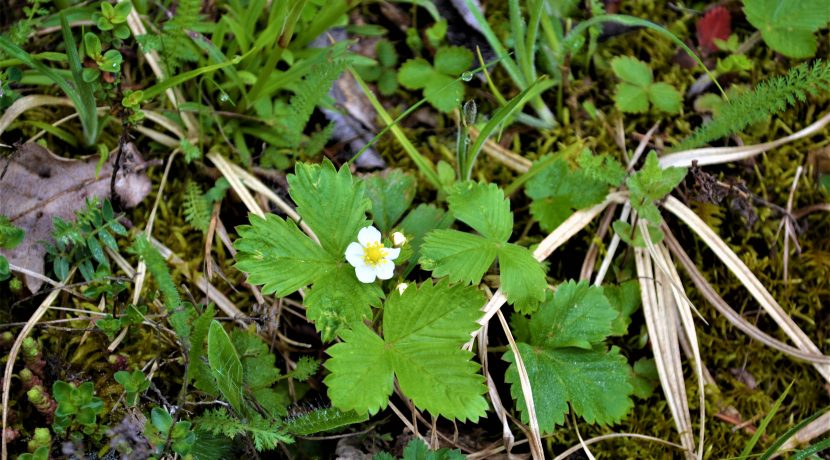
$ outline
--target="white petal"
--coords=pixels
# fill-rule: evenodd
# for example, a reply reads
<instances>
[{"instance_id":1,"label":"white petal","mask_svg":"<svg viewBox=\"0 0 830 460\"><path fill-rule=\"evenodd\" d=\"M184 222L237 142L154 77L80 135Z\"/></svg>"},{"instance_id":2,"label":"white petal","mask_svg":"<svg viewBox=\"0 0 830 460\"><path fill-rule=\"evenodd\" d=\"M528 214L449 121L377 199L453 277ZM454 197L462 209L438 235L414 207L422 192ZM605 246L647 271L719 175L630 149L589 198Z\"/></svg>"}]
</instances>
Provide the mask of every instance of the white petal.
<instances>
[{"instance_id":1,"label":"white petal","mask_svg":"<svg viewBox=\"0 0 830 460\"><path fill-rule=\"evenodd\" d=\"M385 248L386 252L387 250L387 255L384 259L391 261L397 259L400 253L400 248Z\"/></svg>"},{"instance_id":2,"label":"white petal","mask_svg":"<svg viewBox=\"0 0 830 460\"><path fill-rule=\"evenodd\" d=\"M363 264L364 248L358 243L354 242L350 243L345 252L345 256L347 260L351 265L356 267Z\"/></svg>"},{"instance_id":3,"label":"white petal","mask_svg":"<svg viewBox=\"0 0 830 460\"><path fill-rule=\"evenodd\" d=\"M390 279L393 275L394 269L394 263L388 260L384 260L376 266L375 269L377 273L377 277L382 280Z\"/></svg>"},{"instance_id":4,"label":"white petal","mask_svg":"<svg viewBox=\"0 0 830 460\"><path fill-rule=\"evenodd\" d=\"M404 245L407 241L407 239L403 233L399 232L394 232L392 236L392 238L394 245L399 247Z\"/></svg>"},{"instance_id":5,"label":"white petal","mask_svg":"<svg viewBox=\"0 0 830 460\"><path fill-rule=\"evenodd\" d=\"M371 243L375 243L380 242L381 238L381 234L376 228L372 226L368 226L361 229L358 234L358 240L361 245L365 247Z\"/></svg>"},{"instance_id":6,"label":"white petal","mask_svg":"<svg viewBox=\"0 0 830 460\"><path fill-rule=\"evenodd\" d=\"M376 269L372 267L365 265L355 266L355 272L357 277L360 282L365 283L374 283L376 276Z\"/></svg>"}]
</instances>

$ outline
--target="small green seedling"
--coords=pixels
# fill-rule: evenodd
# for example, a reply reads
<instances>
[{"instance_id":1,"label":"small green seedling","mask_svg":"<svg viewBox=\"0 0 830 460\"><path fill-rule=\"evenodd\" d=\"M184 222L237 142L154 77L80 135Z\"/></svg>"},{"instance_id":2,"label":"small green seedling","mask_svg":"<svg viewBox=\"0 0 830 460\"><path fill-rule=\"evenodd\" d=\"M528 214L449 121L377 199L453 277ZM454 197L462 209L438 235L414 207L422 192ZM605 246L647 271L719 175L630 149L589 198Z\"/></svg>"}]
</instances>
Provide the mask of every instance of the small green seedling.
<instances>
[{"instance_id":1,"label":"small green seedling","mask_svg":"<svg viewBox=\"0 0 830 460\"><path fill-rule=\"evenodd\" d=\"M435 451L430 450L428 445L423 441L419 439L412 439L404 449L402 460L462 460L466 458L459 450L451 450L446 448L442 448ZM397 458L385 452L381 452L372 457L376 460L394 460Z\"/></svg>"},{"instance_id":2,"label":"small green seedling","mask_svg":"<svg viewBox=\"0 0 830 460\"><path fill-rule=\"evenodd\" d=\"M116 73L120 72L123 58L120 52L114 49L108 50L102 54L102 47L101 42L97 35L87 32L84 36L84 43L85 53L87 57L95 61L97 67L84 67L82 74L83 80L89 83L97 81L103 72Z\"/></svg>"},{"instance_id":3,"label":"small green seedling","mask_svg":"<svg viewBox=\"0 0 830 460\"><path fill-rule=\"evenodd\" d=\"M134 406L137 402L140 395L146 391L150 387L150 382L146 378L142 371L136 370L131 373L126 371L119 371L114 374L114 379L124 387L126 403L130 406Z\"/></svg>"},{"instance_id":4,"label":"small green seedling","mask_svg":"<svg viewBox=\"0 0 830 460\"><path fill-rule=\"evenodd\" d=\"M159 407L154 407L151 411L151 415L145 426L145 430L144 434L150 443L155 449L157 454L162 454L169 438L171 450L175 453L183 457L188 455L196 441L196 435L191 429L191 422L185 421L174 422L172 416L165 410Z\"/></svg>"},{"instance_id":5,"label":"small green seedling","mask_svg":"<svg viewBox=\"0 0 830 460\"><path fill-rule=\"evenodd\" d=\"M398 80L401 85L412 90L423 89L424 96L431 105L443 112L449 112L458 107L464 95L464 84L456 79L469 68L473 60L473 54L468 50L461 47L441 47L436 53L433 66L421 58L410 59L399 69Z\"/></svg>"},{"instance_id":6,"label":"small green seedling","mask_svg":"<svg viewBox=\"0 0 830 460\"><path fill-rule=\"evenodd\" d=\"M826 0L744 0L744 10L747 20L761 32L761 37L768 46L778 52L792 58L808 58L814 56L817 50L817 43L815 32L827 25L830 20L830 12Z\"/></svg>"},{"instance_id":7,"label":"small green seedling","mask_svg":"<svg viewBox=\"0 0 830 460\"><path fill-rule=\"evenodd\" d=\"M27 453L21 454L18 458L18 460L49 460L49 448L44 446L38 448L32 453Z\"/></svg>"},{"instance_id":8,"label":"small green seedling","mask_svg":"<svg viewBox=\"0 0 830 460\"><path fill-rule=\"evenodd\" d=\"M90 382L85 382L78 386L62 381L58 381L53 384L52 391L53 396L58 405L55 414L53 429L58 433L62 433L72 426L79 425L85 433L89 433L97 427L96 418L104 407L104 403L102 399L95 396L94 384Z\"/></svg>"},{"instance_id":9,"label":"small green seedling","mask_svg":"<svg viewBox=\"0 0 830 460\"><path fill-rule=\"evenodd\" d=\"M615 58L611 64L613 72L623 81L616 86L614 98L616 105L623 113L645 113L651 105L661 111L674 114L680 112L682 99L681 94L670 84L663 82L654 82L652 70L646 63L635 58L626 56Z\"/></svg>"},{"instance_id":10,"label":"small green seedling","mask_svg":"<svg viewBox=\"0 0 830 460\"><path fill-rule=\"evenodd\" d=\"M112 31L113 35L118 38L123 40L130 36L130 30L126 23L127 17L130 13L132 9L132 3L129 0L118 3L114 6L106 1L101 3L101 11L93 14L93 20L101 31Z\"/></svg>"},{"instance_id":11,"label":"small green seedling","mask_svg":"<svg viewBox=\"0 0 830 460\"><path fill-rule=\"evenodd\" d=\"M376 52L377 60L379 65L363 66L357 67L356 69L364 80L372 82L376 82L379 92L385 96L389 96L395 93L398 89L397 74L395 68L398 63L398 55L392 43L385 39L377 41L376 48Z\"/></svg>"}]
</instances>

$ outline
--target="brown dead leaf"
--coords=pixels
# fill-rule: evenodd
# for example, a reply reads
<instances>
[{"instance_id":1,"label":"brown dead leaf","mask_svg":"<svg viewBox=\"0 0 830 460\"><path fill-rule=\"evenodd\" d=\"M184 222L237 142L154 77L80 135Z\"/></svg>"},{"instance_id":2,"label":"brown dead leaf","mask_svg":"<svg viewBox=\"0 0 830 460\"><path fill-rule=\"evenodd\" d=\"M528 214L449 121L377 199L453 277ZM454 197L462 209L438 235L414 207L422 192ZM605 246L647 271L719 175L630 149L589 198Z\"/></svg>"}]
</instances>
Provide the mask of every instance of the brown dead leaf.
<instances>
[{"instance_id":1,"label":"brown dead leaf","mask_svg":"<svg viewBox=\"0 0 830 460\"><path fill-rule=\"evenodd\" d=\"M0 250L10 263L38 273L44 274L45 241L51 241L52 222L53 216L74 221L75 212L83 208L87 199L94 197L101 199L110 198L110 184L115 154L102 167L97 178L95 172L99 157L95 156L80 160L70 160L57 156L38 144L28 143L20 146L5 168L5 174L0 180L0 214L9 218L13 224L24 229L26 233L25 240L14 250ZM123 206L134 207L150 192L151 182L143 173L145 162L133 144L125 144L121 166L113 186ZM25 280L30 291L37 292L43 281L27 276Z\"/></svg>"}]
</instances>

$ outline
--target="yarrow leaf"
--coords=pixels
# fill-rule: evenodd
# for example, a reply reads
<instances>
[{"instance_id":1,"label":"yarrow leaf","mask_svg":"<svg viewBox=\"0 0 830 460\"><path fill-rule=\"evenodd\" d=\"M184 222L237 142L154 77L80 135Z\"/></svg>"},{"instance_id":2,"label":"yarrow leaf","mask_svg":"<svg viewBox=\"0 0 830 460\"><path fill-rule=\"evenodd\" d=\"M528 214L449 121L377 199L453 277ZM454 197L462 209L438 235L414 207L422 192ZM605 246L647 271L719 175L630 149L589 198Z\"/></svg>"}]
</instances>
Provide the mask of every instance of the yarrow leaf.
<instances>
[{"instance_id":1,"label":"yarrow leaf","mask_svg":"<svg viewBox=\"0 0 830 460\"><path fill-rule=\"evenodd\" d=\"M447 276L453 282L479 283L487 270L495 260L499 259L502 287L509 302L523 311L532 311L544 297L544 293L547 286L543 269L526 248L507 242L512 232L513 220L509 201L499 187L493 184L467 182L459 184L452 189L448 199L450 210L457 219L475 229L480 235L453 230L434 230L425 237L420 260L422 267L433 272L436 277Z\"/></svg>"},{"instance_id":2,"label":"yarrow leaf","mask_svg":"<svg viewBox=\"0 0 830 460\"><path fill-rule=\"evenodd\" d=\"M342 334L343 341L329 348L327 353L332 357L323 365L331 372L325 380L333 405L341 409L373 414L385 407L392 392L395 375L402 391L420 409L451 419L475 421L486 412L487 402L482 396L486 389L471 352L462 350L461 346L476 328L483 297L475 288L450 284L444 280L434 286L430 280L418 287L410 286L401 294L390 295L384 306L383 339L361 322Z\"/></svg>"},{"instance_id":3,"label":"yarrow leaf","mask_svg":"<svg viewBox=\"0 0 830 460\"><path fill-rule=\"evenodd\" d=\"M538 419L543 432L552 433L556 425L562 424L570 403L576 413L590 423L608 424L619 421L634 404L630 397L634 389L629 381L631 372L626 360L615 347L608 351L603 341L614 329L613 323L619 312L606 300L601 287L591 287L585 282L570 281L562 285L541 305L540 310L528 319L518 316L513 319L514 327L520 332L516 338L522 341L517 344L529 376ZM509 351L502 358L510 364L504 379L511 384L511 393L522 413L522 419L527 421L527 411L513 353Z\"/></svg>"}]
</instances>

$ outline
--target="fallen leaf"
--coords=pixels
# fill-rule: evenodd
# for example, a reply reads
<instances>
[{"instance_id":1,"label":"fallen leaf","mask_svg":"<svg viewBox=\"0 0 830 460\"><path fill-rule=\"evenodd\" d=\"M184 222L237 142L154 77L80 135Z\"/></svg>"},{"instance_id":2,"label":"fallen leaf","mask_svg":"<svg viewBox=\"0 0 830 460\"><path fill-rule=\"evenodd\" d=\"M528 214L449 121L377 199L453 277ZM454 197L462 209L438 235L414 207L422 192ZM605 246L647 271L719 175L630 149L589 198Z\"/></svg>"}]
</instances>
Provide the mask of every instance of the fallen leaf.
<instances>
[{"instance_id":1,"label":"fallen leaf","mask_svg":"<svg viewBox=\"0 0 830 460\"><path fill-rule=\"evenodd\" d=\"M9 218L14 225L22 228L27 232L23 242L14 249L0 251L13 264L41 274L44 273L45 242L51 241L52 222L53 216L74 221L75 212L83 208L87 199L94 197L101 199L110 198L110 185L115 154L106 162L96 177L96 168L99 158L95 156L80 160L72 160L58 157L37 143L22 144L4 167L6 173L0 180L0 214ZM133 144L125 144L121 166L113 186L124 207L134 207L144 199L151 189L151 181L143 174L145 162ZM43 285L41 280L27 276L24 281L31 292L35 292Z\"/></svg>"},{"instance_id":2,"label":"fallen leaf","mask_svg":"<svg viewBox=\"0 0 830 460\"><path fill-rule=\"evenodd\" d=\"M714 39L727 40L731 32L731 15L725 7L718 6L708 11L703 17L696 22L697 39L700 49L706 53L711 53L717 51L718 49L714 42Z\"/></svg>"}]
</instances>

